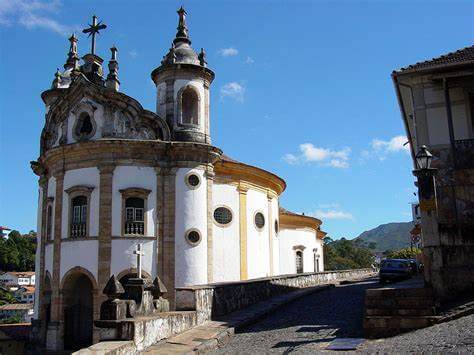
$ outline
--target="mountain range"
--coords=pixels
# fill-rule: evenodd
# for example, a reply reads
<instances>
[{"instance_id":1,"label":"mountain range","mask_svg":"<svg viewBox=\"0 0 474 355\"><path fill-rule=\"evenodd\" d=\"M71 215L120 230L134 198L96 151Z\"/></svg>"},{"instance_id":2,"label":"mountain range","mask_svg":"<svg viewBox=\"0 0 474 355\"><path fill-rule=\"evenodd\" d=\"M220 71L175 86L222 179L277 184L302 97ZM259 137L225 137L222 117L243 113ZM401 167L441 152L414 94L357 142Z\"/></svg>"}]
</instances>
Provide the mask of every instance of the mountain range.
<instances>
[{"instance_id":1,"label":"mountain range","mask_svg":"<svg viewBox=\"0 0 474 355\"><path fill-rule=\"evenodd\" d=\"M382 252L388 250L396 250L408 247L410 246L410 231L413 227L413 222L395 222L380 225L372 230L365 231L355 238L353 240L357 245L369 248L376 252Z\"/></svg>"}]
</instances>

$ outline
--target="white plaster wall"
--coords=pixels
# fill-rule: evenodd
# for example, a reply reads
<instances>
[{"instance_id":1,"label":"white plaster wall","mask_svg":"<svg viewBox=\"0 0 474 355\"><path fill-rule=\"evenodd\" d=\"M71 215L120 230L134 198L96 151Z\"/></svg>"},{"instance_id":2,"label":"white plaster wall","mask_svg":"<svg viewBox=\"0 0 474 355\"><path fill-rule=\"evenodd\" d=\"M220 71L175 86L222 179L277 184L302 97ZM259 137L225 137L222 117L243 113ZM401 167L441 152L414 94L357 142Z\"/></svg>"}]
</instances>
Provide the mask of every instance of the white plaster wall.
<instances>
[{"instance_id":1,"label":"white plaster wall","mask_svg":"<svg viewBox=\"0 0 474 355\"><path fill-rule=\"evenodd\" d=\"M165 119L166 119L166 83L164 82L157 85L157 100L156 111L159 116Z\"/></svg>"},{"instance_id":2,"label":"white plaster wall","mask_svg":"<svg viewBox=\"0 0 474 355\"><path fill-rule=\"evenodd\" d=\"M62 242L61 245L60 272L60 279L62 280L65 273L74 267L79 266L84 268L91 272L96 281L98 277L98 240L77 240L75 241Z\"/></svg>"},{"instance_id":3,"label":"white plaster wall","mask_svg":"<svg viewBox=\"0 0 474 355\"><path fill-rule=\"evenodd\" d=\"M38 190L38 201L37 206L38 204L37 215L37 244L35 258L35 272L39 277L40 269L41 244L42 226L42 208L43 194L44 192L41 186ZM39 301L39 291L42 281L38 276L35 291L35 299ZM37 319L39 312L38 313L39 307L39 302L34 302L34 309L35 319Z\"/></svg>"},{"instance_id":4,"label":"white plaster wall","mask_svg":"<svg viewBox=\"0 0 474 355\"><path fill-rule=\"evenodd\" d=\"M445 144L449 144L449 132L447 120L446 115L446 111L445 107L438 107L434 108L428 108L426 111L427 117L428 133L431 146L432 145Z\"/></svg>"},{"instance_id":5,"label":"white plaster wall","mask_svg":"<svg viewBox=\"0 0 474 355\"><path fill-rule=\"evenodd\" d=\"M144 254L142 258L142 270L145 271L154 278L157 273L156 269L157 265L156 264L157 256L156 241L142 238L137 238L135 239L116 239L112 240L112 244L111 273L117 275L124 270L137 267L137 259L133 251L137 249L137 244L141 243Z\"/></svg>"},{"instance_id":6,"label":"white plaster wall","mask_svg":"<svg viewBox=\"0 0 474 355\"><path fill-rule=\"evenodd\" d=\"M268 203L267 194L263 192L251 189L249 189L247 193L247 259L248 277L249 279L270 276L269 240L268 228L273 228L270 224L268 217ZM257 229L254 222L254 216L256 212L262 212L265 218L265 226L260 230Z\"/></svg>"},{"instance_id":7,"label":"white plaster wall","mask_svg":"<svg viewBox=\"0 0 474 355\"><path fill-rule=\"evenodd\" d=\"M290 229L285 226L280 229L279 239L280 249L280 274L292 274L296 273L295 251L292 247L301 245L306 247L303 251L303 272L314 272L313 249L318 247L318 252L322 257L322 249L319 242L316 239L316 233L313 229L307 228Z\"/></svg>"},{"instance_id":8,"label":"white plaster wall","mask_svg":"<svg viewBox=\"0 0 474 355\"><path fill-rule=\"evenodd\" d=\"M50 177L48 181L48 185L47 196L49 199L50 197L55 198L56 188L56 180L54 177ZM49 240L54 240L55 228L54 229L55 222L54 224L55 218L55 212L56 214L55 207L55 202L53 199L52 206L52 215L51 234L51 239Z\"/></svg>"},{"instance_id":9,"label":"white plaster wall","mask_svg":"<svg viewBox=\"0 0 474 355\"><path fill-rule=\"evenodd\" d=\"M83 103L89 102L97 108L94 112L93 116L90 117L94 119L96 126L96 130L93 137L89 138L92 140L96 140L102 137L102 128L104 121L104 110L102 106L86 97L84 97L76 107L75 112L70 112L68 117L67 140L68 143L73 143L76 141L73 137L73 129L76 121L79 117L83 110L79 106Z\"/></svg>"},{"instance_id":10,"label":"white plaster wall","mask_svg":"<svg viewBox=\"0 0 474 355\"><path fill-rule=\"evenodd\" d=\"M122 196L120 192L121 189L136 187L151 190L150 194L148 196L146 209L147 231L147 236L155 236L156 208L156 192L157 180L155 168L149 167L125 166L117 166L114 171L113 177L112 198L112 236L120 236L122 232Z\"/></svg>"},{"instance_id":11,"label":"white plaster wall","mask_svg":"<svg viewBox=\"0 0 474 355\"><path fill-rule=\"evenodd\" d=\"M275 233L275 220L277 221L279 227L279 204L277 198L273 198L271 201L272 217L271 226L272 230L273 250L273 275L280 275L279 268L279 263L280 265L279 258L280 258L279 251L279 233Z\"/></svg>"},{"instance_id":12,"label":"white plaster wall","mask_svg":"<svg viewBox=\"0 0 474 355\"><path fill-rule=\"evenodd\" d=\"M45 245L45 274L46 276L46 271L49 271L52 277L53 271L53 256L54 254L53 243L50 243Z\"/></svg>"},{"instance_id":13,"label":"white plaster wall","mask_svg":"<svg viewBox=\"0 0 474 355\"><path fill-rule=\"evenodd\" d=\"M181 168L176 172L175 231L175 283L177 287L207 283L207 185L203 170L186 168ZM186 231L192 228L198 229L202 237L201 242L195 246L190 245L185 238ZM201 182L198 188L194 189L189 188L185 182L185 176L190 170L200 177Z\"/></svg>"},{"instance_id":14,"label":"white plaster wall","mask_svg":"<svg viewBox=\"0 0 474 355\"><path fill-rule=\"evenodd\" d=\"M89 236L98 236L99 226L99 199L100 193L99 189L100 183L100 177L98 168L94 167L92 168L88 168L69 170L65 172L64 179L63 207L62 212L62 226L61 230L62 238L68 238L69 232L69 219L70 215L69 196L66 190L74 186L83 185L94 187L90 197L90 205L88 206L89 220Z\"/></svg>"},{"instance_id":15,"label":"white plaster wall","mask_svg":"<svg viewBox=\"0 0 474 355\"><path fill-rule=\"evenodd\" d=\"M232 221L229 226L222 227L213 222L213 282L236 281L240 280L240 226L239 203L239 194L235 185L219 184L214 182L213 187L213 200L212 215L216 207L223 206L231 209L233 217Z\"/></svg>"},{"instance_id":16,"label":"white plaster wall","mask_svg":"<svg viewBox=\"0 0 474 355\"><path fill-rule=\"evenodd\" d=\"M180 79L175 81L174 86L174 99L176 103L175 106L175 117L179 117L177 115L178 104L177 106L177 94L181 88L187 85L191 85L196 88L199 94L200 100L200 121L199 123L200 129L203 133L205 130L205 97L203 81L201 79L197 79L189 80Z\"/></svg>"}]
</instances>

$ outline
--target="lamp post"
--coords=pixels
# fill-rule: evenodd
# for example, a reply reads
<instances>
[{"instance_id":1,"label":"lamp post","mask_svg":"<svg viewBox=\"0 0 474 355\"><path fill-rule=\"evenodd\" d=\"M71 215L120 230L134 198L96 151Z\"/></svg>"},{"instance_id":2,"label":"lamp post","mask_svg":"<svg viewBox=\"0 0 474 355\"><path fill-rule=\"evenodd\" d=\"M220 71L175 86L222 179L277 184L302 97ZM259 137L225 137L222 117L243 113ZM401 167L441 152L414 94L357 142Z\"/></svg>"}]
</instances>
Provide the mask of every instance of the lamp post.
<instances>
[{"instance_id":1,"label":"lamp post","mask_svg":"<svg viewBox=\"0 0 474 355\"><path fill-rule=\"evenodd\" d=\"M420 201L420 210L423 211L430 212L436 210L436 197L434 176L437 170L437 169L431 167L433 156L428 150L426 146L422 145L415 157L417 169L412 172L417 178L418 193Z\"/></svg>"}]
</instances>

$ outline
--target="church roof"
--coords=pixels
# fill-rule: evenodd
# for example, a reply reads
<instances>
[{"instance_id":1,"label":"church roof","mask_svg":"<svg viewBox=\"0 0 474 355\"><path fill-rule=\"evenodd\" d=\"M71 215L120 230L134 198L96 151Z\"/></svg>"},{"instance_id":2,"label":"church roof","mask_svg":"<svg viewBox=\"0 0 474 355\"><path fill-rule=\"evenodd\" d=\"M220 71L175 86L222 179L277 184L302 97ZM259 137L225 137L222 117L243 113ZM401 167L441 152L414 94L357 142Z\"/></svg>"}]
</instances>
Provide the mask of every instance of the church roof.
<instances>
[{"instance_id":1,"label":"church roof","mask_svg":"<svg viewBox=\"0 0 474 355\"><path fill-rule=\"evenodd\" d=\"M444 55L410 65L406 67L401 68L397 71L394 71L394 74L401 74L424 71L429 71L437 69L448 69L456 66L470 64L474 64L474 45L472 45L453 52L448 53Z\"/></svg>"}]
</instances>

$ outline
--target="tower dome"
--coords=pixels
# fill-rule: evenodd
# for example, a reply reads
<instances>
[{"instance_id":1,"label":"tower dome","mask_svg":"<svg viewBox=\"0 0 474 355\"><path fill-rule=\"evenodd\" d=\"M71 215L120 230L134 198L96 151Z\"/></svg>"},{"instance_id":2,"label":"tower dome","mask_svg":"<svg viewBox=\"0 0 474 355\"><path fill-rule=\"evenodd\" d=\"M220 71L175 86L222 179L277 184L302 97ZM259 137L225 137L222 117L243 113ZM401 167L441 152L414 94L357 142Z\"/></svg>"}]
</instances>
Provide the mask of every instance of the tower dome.
<instances>
[{"instance_id":1,"label":"tower dome","mask_svg":"<svg viewBox=\"0 0 474 355\"><path fill-rule=\"evenodd\" d=\"M203 48L198 55L192 47L186 22L186 12L182 6L178 11L179 19L176 35L168 52L163 58L160 66L153 70L151 77L157 88L157 112L161 117L165 117L170 129L173 140L206 143L210 144L209 99L209 89L214 77L214 72L207 67L206 56Z\"/></svg>"}]
</instances>

